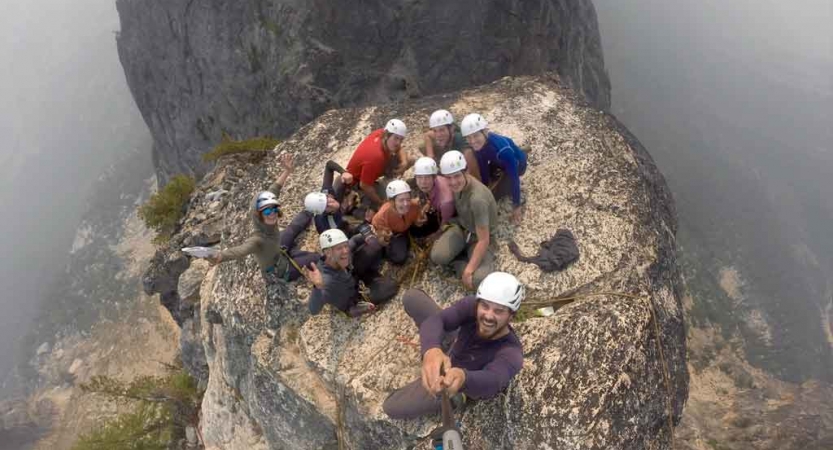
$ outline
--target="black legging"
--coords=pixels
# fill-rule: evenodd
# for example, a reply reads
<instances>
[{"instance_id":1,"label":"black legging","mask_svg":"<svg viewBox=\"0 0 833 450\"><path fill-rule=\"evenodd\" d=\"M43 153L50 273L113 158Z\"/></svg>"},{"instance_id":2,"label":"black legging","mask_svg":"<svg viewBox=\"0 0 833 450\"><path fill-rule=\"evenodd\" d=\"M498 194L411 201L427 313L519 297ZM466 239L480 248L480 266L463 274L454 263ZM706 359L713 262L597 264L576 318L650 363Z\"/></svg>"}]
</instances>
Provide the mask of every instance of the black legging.
<instances>
[{"instance_id":1,"label":"black legging","mask_svg":"<svg viewBox=\"0 0 833 450\"><path fill-rule=\"evenodd\" d=\"M314 252L303 251L295 248L297 237L308 227L312 217L309 213L302 211L295 216L291 222L281 233L279 240L280 245L284 248L292 259L301 267L306 267L311 263L319 259L320 255ZM303 276L291 262L288 273L288 280L293 281Z\"/></svg>"}]
</instances>

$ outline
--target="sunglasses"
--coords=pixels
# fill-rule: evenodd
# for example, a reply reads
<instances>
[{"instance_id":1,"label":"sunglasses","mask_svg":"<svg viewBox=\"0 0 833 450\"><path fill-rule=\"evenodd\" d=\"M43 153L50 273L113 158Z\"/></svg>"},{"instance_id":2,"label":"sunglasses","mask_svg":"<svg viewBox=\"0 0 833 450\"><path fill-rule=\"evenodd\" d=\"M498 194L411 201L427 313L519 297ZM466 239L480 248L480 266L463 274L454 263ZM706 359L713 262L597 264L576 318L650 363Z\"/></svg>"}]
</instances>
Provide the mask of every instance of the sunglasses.
<instances>
[{"instance_id":1,"label":"sunglasses","mask_svg":"<svg viewBox=\"0 0 833 450\"><path fill-rule=\"evenodd\" d=\"M266 208L261 211L264 216L270 216L274 214L278 213L279 209L275 206L271 206Z\"/></svg>"}]
</instances>

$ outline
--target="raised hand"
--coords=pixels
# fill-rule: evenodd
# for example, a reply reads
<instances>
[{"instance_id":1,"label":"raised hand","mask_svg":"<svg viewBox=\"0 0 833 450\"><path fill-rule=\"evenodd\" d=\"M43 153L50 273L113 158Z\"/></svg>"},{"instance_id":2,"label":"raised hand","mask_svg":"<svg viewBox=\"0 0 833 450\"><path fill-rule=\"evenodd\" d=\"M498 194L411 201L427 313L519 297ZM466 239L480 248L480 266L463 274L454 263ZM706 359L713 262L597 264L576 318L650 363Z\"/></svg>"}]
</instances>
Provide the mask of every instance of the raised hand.
<instances>
[{"instance_id":1,"label":"raised hand","mask_svg":"<svg viewBox=\"0 0 833 450\"><path fill-rule=\"evenodd\" d=\"M323 277L321 273L318 269L315 263L311 263L308 268L305 268L302 273L304 277L312 283L315 287L320 289L324 287L324 282Z\"/></svg>"},{"instance_id":2,"label":"raised hand","mask_svg":"<svg viewBox=\"0 0 833 450\"><path fill-rule=\"evenodd\" d=\"M294 160L292 154L288 153L285 153L280 156L279 162L284 171L292 173L294 170Z\"/></svg>"}]
</instances>

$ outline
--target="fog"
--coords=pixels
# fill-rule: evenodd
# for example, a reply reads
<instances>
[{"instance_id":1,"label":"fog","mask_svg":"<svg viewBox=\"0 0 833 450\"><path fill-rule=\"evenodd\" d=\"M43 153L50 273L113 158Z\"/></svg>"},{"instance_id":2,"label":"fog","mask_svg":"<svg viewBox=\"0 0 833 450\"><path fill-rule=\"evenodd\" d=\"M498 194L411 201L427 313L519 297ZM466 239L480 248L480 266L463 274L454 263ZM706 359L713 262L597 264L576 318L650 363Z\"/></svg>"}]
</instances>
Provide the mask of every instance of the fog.
<instances>
[{"instance_id":1,"label":"fog","mask_svg":"<svg viewBox=\"0 0 833 450\"><path fill-rule=\"evenodd\" d=\"M0 352L0 375L5 374L12 363L18 342L28 328L54 276L64 265L92 183L105 169L132 148L148 143L147 131L130 96L116 52L114 32L119 26L114 0L89 0L81 2L66 0L5 1L0 24L3 31L0 54L5 66L0 77L0 130L3 140L0 164L0 207L4 213L0 228Z\"/></svg>"},{"instance_id":2,"label":"fog","mask_svg":"<svg viewBox=\"0 0 833 450\"><path fill-rule=\"evenodd\" d=\"M606 64L612 83L612 111L641 139L662 169L677 201L682 264L694 263L695 270L685 270L688 284L697 294L691 319L697 324L720 324L725 334L746 333L745 347L752 361L787 379L799 381L810 377L830 379L833 373L829 328L832 317L825 317L833 303L833 151L833 29L833 2L826 0L791 2L768 0L702 0L693 2L674 0L596 0ZM740 305L723 302L707 288L726 265L739 268L746 292ZM762 309L765 329L773 336L767 344L755 339L741 309Z\"/></svg>"}]
</instances>

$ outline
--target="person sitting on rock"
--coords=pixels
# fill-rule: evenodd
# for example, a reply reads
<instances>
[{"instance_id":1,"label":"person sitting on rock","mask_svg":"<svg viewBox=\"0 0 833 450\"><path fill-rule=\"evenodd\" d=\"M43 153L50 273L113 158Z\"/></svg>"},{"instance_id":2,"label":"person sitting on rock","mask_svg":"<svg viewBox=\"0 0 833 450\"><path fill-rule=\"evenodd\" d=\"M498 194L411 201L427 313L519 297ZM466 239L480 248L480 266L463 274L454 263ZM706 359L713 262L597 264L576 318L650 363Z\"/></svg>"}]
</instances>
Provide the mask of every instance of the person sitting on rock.
<instances>
[{"instance_id":1,"label":"person sitting on rock","mask_svg":"<svg viewBox=\"0 0 833 450\"><path fill-rule=\"evenodd\" d=\"M383 410L392 419L411 419L439 413L441 409L440 395L444 389L456 405L465 402L465 398L482 399L492 398L507 388L513 378L523 367L523 352L522 345L510 324L524 297L524 287L513 275L503 272L494 272L480 283L476 295L467 296L443 310L423 291L411 288L403 296L404 309L413 320L419 331L422 361L422 374L420 378L392 392L383 403ZM439 373L443 367L444 377Z\"/></svg>"},{"instance_id":2,"label":"person sitting on rock","mask_svg":"<svg viewBox=\"0 0 833 450\"><path fill-rule=\"evenodd\" d=\"M420 207L419 200L411 198L411 187L404 180L393 180L386 186L386 194L389 200L382 206L377 214L373 217L372 224L378 239L385 248L384 254L393 264L402 264L407 260L409 248L410 237L408 231L413 226L422 226L425 222L425 215Z\"/></svg>"},{"instance_id":3,"label":"person sitting on rock","mask_svg":"<svg viewBox=\"0 0 833 450\"><path fill-rule=\"evenodd\" d=\"M268 279L273 278L277 280L294 281L303 275L295 265L302 267L318 259L318 254L294 249L296 237L308 227L310 220L309 215L304 214L296 216L285 230L281 234L278 224L280 213L278 198L282 188L294 168L294 164L291 155L285 153L280 162L283 170L275 182L267 190L256 195L252 201L251 216L253 227L253 234L238 246L224 250L209 258L209 263L216 264L223 262L243 259L248 255L254 255L261 270Z\"/></svg>"},{"instance_id":4,"label":"person sitting on rock","mask_svg":"<svg viewBox=\"0 0 833 450\"><path fill-rule=\"evenodd\" d=\"M327 230L319 236L319 241L323 257L316 263L312 263L306 275L314 286L309 302L309 312L314 315L319 313L325 304L329 304L338 310L354 317L374 311L376 307L395 296L398 289L396 282L379 274L378 270L370 270L360 271L351 265L352 254L362 242L363 237L360 233L350 239L339 229ZM358 280L362 281L370 290L366 296L360 292Z\"/></svg>"},{"instance_id":5,"label":"person sitting on rock","mask_svg":"<svg viewBox=\"0 0 833 450\"><path fill-rule=\"evenodd\" d=\"M376 182L382 176L393 178L401 175L408 169L413 162L401 147L407 133L407 126L400 119L390 119L384 128L375 130L360 143L348 162L347 170L351 175L353 188L358 182L358 190L360 191L362 208L367 213L365 217L368 221L383 203L384 186ZM347 184L345 179L339 178L336 183L338 189L340 184Z\"/></svg>"},{"instance_id":6,"label":"person sitting on rock","mask_svg":"<svg viewBox=\"0 0 833 450\"><path fill-rule=\"evenodd\" d=\"M479 180L491 189L496 200L511 195L513 207L512 222L517 225L522 220L521 187L520 177L525 173L527 166L527 155L509 138L489 131L487 122L480 114L469 114L463 120L461 125L462 133L474 151L479 171Z\"/></svg>"},{"instance_id":7,"label":"person sitting on rock","mask_svg":"<svg viewBox=\"0 0 833 450\"><path fill-rule=\"evenodd\" d=\"M444 225L448 223L455 214L454 197L446 178L438 176L438 165L431 157L420 157L414 165L415 184L419 190L419 201L426 217L425 223L421 226L411 227L411 235L415 238L423 238L438 237L438 233Z\"/></svg>"},{"instance_id":8,"label":"person sitting on rock","mask_svg":"<svg viewBox=\"0 0 833 450\"><path fill-rule=\"evenodd\" d=\"M453 225L444 231L431 248L430 259L435 263L441 266L451 265L467 289L473 290L493 270L494 256L490 249L491 237L497 227L497 206L491 191L476 179L466 173L467 165L464 155L458 151L449 151L443 157L440 163L441 174L446 178L454 196L454 203L457 215L452 221Z\"/></svg>"},{"instance_id":9,"label":"person sitting on rock","mask_svg":"<svg viewBox=\"0 0 833 450\"><path fill-rule=\"evenodd\" d=\"M419 149L422 154L438 162L447 151L454 149L464 152L470 150L470 146L466 141L454 123L453 115L448 110L440 109L432 113L429 119L429 130L424 133L424 142L420 145Z\"/></svg>"}]
</instances>

